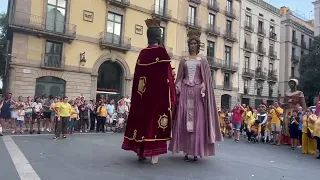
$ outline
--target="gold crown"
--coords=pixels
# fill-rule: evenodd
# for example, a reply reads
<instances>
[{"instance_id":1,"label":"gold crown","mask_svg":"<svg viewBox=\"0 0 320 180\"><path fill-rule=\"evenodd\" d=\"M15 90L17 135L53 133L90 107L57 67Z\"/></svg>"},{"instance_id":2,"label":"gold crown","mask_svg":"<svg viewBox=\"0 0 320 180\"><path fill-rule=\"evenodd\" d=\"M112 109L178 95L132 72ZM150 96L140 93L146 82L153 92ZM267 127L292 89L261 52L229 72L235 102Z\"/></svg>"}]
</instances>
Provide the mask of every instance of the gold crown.
<instances>
[{"instance_id":1,"label":"gold crown","mask_svg":"<svg viewBox=\"0 0 320 180\"><path fill-rule=\"evenodd\" d=\"M160 27L160 20L153 18L154 19L149 19L145 20L145 22L148 28L156 27Z\"/></svg>"},{"instance_id":2,"label":"gold crown","mask_svg":"<svg viewBox=\"0 0 320 180\"><path fill-rule=\"evenodd\" d=\"M188 38L196 37L200 38L201 34L201 31L200 30L190 29L187 34Z\"/></svg>"}]
</instances>

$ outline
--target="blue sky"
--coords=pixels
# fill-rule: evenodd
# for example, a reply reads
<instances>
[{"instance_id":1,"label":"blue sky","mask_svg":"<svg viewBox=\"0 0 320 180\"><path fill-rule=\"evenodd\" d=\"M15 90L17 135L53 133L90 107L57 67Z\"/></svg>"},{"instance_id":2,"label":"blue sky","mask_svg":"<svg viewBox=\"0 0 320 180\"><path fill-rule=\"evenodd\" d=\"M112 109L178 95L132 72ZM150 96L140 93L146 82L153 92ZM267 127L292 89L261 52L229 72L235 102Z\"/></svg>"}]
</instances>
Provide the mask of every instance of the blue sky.
<instances>
[{"instance_id":1,"label":"blue sky","mask_svg":"<svg viewBox=\"0 0 320 180\"><path fill-rule=\"evenodd\" d=\"M278 8L279 8L283 6L289 7L292 11L296 11L303 16L308 19L310 19L309 16L309 14L312 20L314 17L314 12L313 14L314 7L312 3L313 2L316 0L265 0L265 1L274 6ZM312 11L312 13L309 12Z\"/></svg>"},{"instance_id":2,"label":"blue sky","mask_svg":"<svg viewBox=\"0 0 320 180\"><path fill-rule=\"evenodd\" d=\"M7 10L7 8L8 0L0 0L0 12L6 12Z\"/></svg>"}]
</instances>

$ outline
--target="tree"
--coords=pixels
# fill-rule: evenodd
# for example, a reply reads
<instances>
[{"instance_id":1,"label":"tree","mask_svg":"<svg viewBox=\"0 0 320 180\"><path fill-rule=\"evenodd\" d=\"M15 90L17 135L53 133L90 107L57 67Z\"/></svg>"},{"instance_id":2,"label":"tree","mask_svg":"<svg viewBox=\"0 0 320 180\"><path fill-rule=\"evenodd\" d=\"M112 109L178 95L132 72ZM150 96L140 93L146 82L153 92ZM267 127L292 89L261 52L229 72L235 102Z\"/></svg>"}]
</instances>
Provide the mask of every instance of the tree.
<instances>
[{"instance_id":1,"label":"tree","mask_svg":"<svg viewBox=\"0 0 320 180\"><path fill-rule=\"evenodd\" d=\"M7 14L5 13L0 13L0 79L3 79L6 65L6 42L7 44L6 36L7 32L8 22Z\"/></svg>"},{"instance_id":2,"label":"tree","mask_svg":"<svg viewBox=\"0 0 320 180\"><path fill-rule=\"evenodd\" d=\"M299 88L303 91L305 95L309 100L309 102L313 99L318 92L320 92L320 37L318 36L316 37L315 37L312 44L310 48L310 53L301 57L299 69L300 77Z\"/></svg>"}]
</instances>

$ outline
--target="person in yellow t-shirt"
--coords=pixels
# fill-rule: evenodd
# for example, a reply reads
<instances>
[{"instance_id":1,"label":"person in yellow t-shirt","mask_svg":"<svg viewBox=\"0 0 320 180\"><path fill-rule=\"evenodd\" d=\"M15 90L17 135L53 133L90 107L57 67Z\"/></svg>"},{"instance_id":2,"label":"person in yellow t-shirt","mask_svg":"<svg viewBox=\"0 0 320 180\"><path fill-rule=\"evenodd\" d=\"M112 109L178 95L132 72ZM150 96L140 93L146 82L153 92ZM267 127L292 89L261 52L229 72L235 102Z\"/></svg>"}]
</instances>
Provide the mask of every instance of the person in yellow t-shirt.
<instances>
[{"instance_id":1,"label":"person in yellow t-shirt","mask_svg":"<svg viewBox=\"0 0 320 180\"><path fill-rule=\"evenodd\" d=\"M314 124L313 127L314 125L313 135L312 133L313 137L317 140L317 150L319 151L319 155L318 155L317 159L320 159L320 116L319 118L320 110L320 100L317 104L316 108L315 115L318 115L318 117L313 119L311 117L310 119L312 124Z\"/></svg>"},{"instance_id":2,"label":"person in yellow t-shirt","mask_svg":"<svg viewBox=\"0 0 320 180\"><path fill-rule=\"evenodd\" d=\"M78 104L76 104L73 102L72 101L71 115L68 126L68 132L69 134L73 134L74 130L74 127L77 120L79 120L79 111L77 105Z\"/></svg>"},{"instance_id":3,"label":"person in yellow t-shirt","mask_svg":"<svg viewBox=\"0 0 320 180\"><path fill-rule=\"evenodd\" d=\"M316 158L319 159L320 159L320 117L318 117L314 122L314 129L313 136L316 138L317 142L317 149L319 153L318 157Z\"/></svg>"},{"instance_id":4,"label":"person in yellow t-shirt","mask_svg":"<svg viewBox=\"0 0 320 180\"><path fill-rule=\"evenodd\" d=\"M57 112L57 117L56 130L55 137L52 139L56 140L59 136L60 138L61 131L64 139L67 138L66 135L67 133L68 123L70 119L72 106L68 103L68 97L66 96L63 97L63 102L60 103L55 105L58 113Z\"/></svg>"},{"instance_id":5,"label":"person in yellow t-shirt","mask_svg":"<svg viewBox=\"0 0 320 180\"><path fill-rule=\"evenodd\" d=\"M56 124L58 109L60 102L60 97L57 97L53 100L55 101L51 104L50 109L52 111L52 115L51 113L53 119L52 120L52 126L54 129L55 132L56 130Z\"/></svg>"},{"instance_id":6,"label":"person in yellow t-shirt","mask_svg":"<svg viewBox=\"0 0 320 180\"><path fill-rule=\"evenodd\" d=\"M280 107L278 102L274 102L273 106L270 107L271 109L269 113L269 116L271 116L271 130L273 134L273 141L272 145L280 145L281 129L281 125L283 113L283 109Z\"/></svg>"},{"instance_id":7,"label":"person in yellow t-shirt","mask_svg":"<svg viewBox=\"0 0 320 180\"><path fill-rule=\"evenodd\" d=\"M105 124L108 112L107 113L107 108L105 102L100 102L100 103L97 109L97 123L96 132L98 133L100 131L105 132Z\"/></svg>"},{"instance_id":8,"label":"person in yellow t-shirt","mask_svg":"<svg viewBox=\"0 0 320 180\"><path fill-rule=\"evenodd\" d=\"M302 128L302 152L305 154L316 155L317 143L316 139L312 138L313 137L308 137L308 128L312 134L314 132L315 124L314 125L315 119L316 121L318 117L314 114L313 114L311 109L307 109L307 111L306 115L304 115L302 119L303 123Z\"/></svg>"},{"instance_id":9,"label":"person in yellow t-shirt","mask_svg":"<svg viewBox=\"0 0 320 180\"><path fill-rule=\"evenodd\" d=\"M255 142L258 142L259 140L258 138L261 132L261 122L260 124L259 120L252 119L248 121L247 128L247 133L249 144L251 141L253 136L255 138Z\"/></svg>"},{"instance_id":10,"label":"person in yellow t-shirt","mask_svg":"<svg viewBox=\"0 0 320 180\"><path fill-rule=\"evenodd\" d=\"M245 122L248 126L249 122L250 122L254 120L255 120L254 112L253 111L252 107L248 106L247 105L246 116L246 121Z\"/></svg>"}]
</instances>

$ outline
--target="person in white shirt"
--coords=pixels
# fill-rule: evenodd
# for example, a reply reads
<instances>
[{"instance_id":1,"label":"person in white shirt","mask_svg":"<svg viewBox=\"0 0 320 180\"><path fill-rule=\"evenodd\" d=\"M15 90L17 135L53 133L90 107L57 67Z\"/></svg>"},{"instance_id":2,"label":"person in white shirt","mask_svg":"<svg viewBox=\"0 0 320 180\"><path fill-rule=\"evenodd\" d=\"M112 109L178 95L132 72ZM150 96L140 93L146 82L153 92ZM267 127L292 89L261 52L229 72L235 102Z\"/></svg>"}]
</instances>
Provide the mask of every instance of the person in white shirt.
<instances>
[{"instance_id":1,"label":"person in white shirt","mask_svg":"<svg viewBox=\"0 0 320 180\"><path fill-rule=\"evenodd\" d=\"M107 104L107 108L108 114L107 119L108 123L112 123L113 118L112 120L112 118L115 111L114 101L113 98L110 102L110 103Z\"/></svg>"},{"instance_id":2,"label":"person in white shirt","mask_svg":"<svg viewBox=\"0 0 320 180\"><path fill-rule=\"evenodd\" d=\"M122 102L121 100L118 106L118 113L121 115L122 114L126 115L124 116L125 118L125 120L127 116L129 111L128 107L124 101L123 99Z\"/></svg>"},{"instance_id":3,"label":"person in white shirt","mask_svg":"<svg viewBox=\"0 0 320 180\"><path fill-rule=\"evenodd\" d=\"M25 114L24 105L20 105L18 108L17 113L16 129L14 130L17 132L18 127L21 134L23 133L23 127Z\"/></svg>"},{"instance_id":4,"label":"person in white shirt","mask_svg":"<svg viewBox=\"0 0 320 180\"><path fill-rule=\"evenodd\" d=\"M33 127L34 123L37 123L38 130L37 134L40 134L41 133L40 128L41 126L42 112L43 107L42 106L41 99L40 98L36 98L34 103L31 106L33 110L32 114L32 118L30 130L30 134L33 134Z\"/></svg>"},{"instance_id":5,"label":"person in white shirt","mask_svg":"<svg viewBox=\"0 0 320 180\"><path fill-rule=\"evenodd\" d=\"M125 104L129 107L127 108L130 109L131 101L130 97L129 96L128 94L124 99Z\"/></svg>"}]
</instances>

